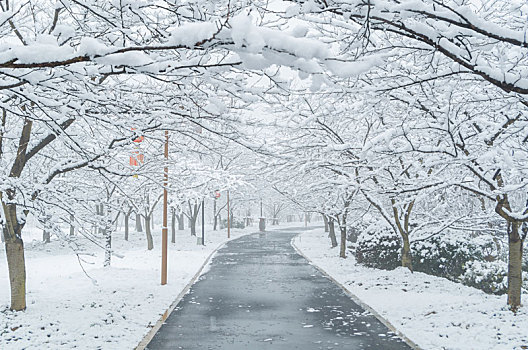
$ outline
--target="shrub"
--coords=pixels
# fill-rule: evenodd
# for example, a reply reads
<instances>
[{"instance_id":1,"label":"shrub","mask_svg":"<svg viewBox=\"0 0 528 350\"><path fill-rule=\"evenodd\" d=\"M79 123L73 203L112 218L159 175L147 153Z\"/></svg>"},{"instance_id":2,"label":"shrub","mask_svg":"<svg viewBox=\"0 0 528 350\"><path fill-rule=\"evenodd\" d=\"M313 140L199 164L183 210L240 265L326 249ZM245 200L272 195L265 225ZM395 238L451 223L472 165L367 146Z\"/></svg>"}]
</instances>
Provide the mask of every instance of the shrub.
<instances>
[{"instance_id":1,"label":"shrub","mask_svg":"<svg viewBox=\"0 0 528 350\"><path fill-rule=\"evenodd\" d=\"M489 294L503 294L507 292L507 264L502 261L495 261L491 262L483 261L474 261L466 263L466 272L461 276L460 280L463 284L480 289Z\"/></svg>"},{"instance_id":2,"label":"shrub","mask_svg":"<svg viewBox=\"0 0 528 350\"><path fill-rule=\"evenodd\" d=\"M411 250L414 270L441 277L447 278L484 291L490 294L503 294L507 292L507 263L501 260L488 261L496 252L490 256L490 251L496 250L496 244L491 236L480 236L474 239L448 231L444 234L432 237L425 241L411 243ZM390 229L385 227L370 227L358 237L355 254L357 262L366 266L381 269L393 269L401 265L401 238ZM524 289L528 291L528 274L524 273L523 282ZM526 271L528 263L528 259L525 254L522 268Z\"/></svg>"},{"instance_id":3,"label":"shrub","mask_svg":"<svg viewBox=\"0 0 528 350\"><path fill-rule=\"evenodd\" d=\"M357 243L357 241L362 231L363 230L359 227L349 227L347 230L347 241L351 242L352 243Z\"/></svg>"},{"instance_id":4,"label":"shrub","mask_svg":"<svg viewBox=\"0 0 528 350\"><path fill-rule=\"evenodd\" d=\"M229 224L231 224L231 228L237 228L244 229L245 227L245 220L241 219L236 219L236 218ZM227 219L222 219L220 223L220 225L221 229L226 228L227 228Z\"/></svg>"},{"instance_id":5,"label":"shrub","mask_svg":"<svg viewBox=\"0 0 528 350\"><path fill-rule=\"evenodd\" d=\"M501 260L489 261L498 255L496 245L492 236L480 236L473 239L466 236L448 231L442 235L434 236L425 241L411 243L411 250L414 270L441 277L447 278L484 291L491 294L503 294L507 292L507 263ZM371 226L360 235L357 241L355 253L357 262L365 266L382 269L393 269L401 265L401 238L390 229L386 227L377 227ZM528 291L528 273L523 275L523 288ZM528 263L527 253L523 258L523 268L526 272Z\"/></svg>"},{"instance_id":6,"label":"shrub","mask_svg":"<svg viewBox=\"0 0 528 350\"><path fill-rule=\"evenodd\" d=\"M411 244L412 261L414 270L454 280L464 273L466 262L482 259L481 247L462 236L450 235L437 235L425 241L416 242ZM374 230L367 230L358 239L356 246L356 260L363 265L383 269L393 269L401 265L401 238L390 229L385 227Z\"/></svg>"},{"instance_id":7,"label":"shrub","mask_svg":"<svg viewBox=\"0 0 528 350\"><path fill-rule=\"evenodd\" d=\"M400 248L401 250L400 238L390 229L385 227L380 229L367 229L358 237L357 241L355 254L357 262L366 266L375 268L392 270L401 265L400 260Z\"/></svg>"},{"instance_id":8,"label":"shrub","mask_svg":"<svg viewBox=\"0 0 528 350\"><path fill-rule=\"evenodd\" d=\"M465 272L466 264L471 261L476 260L482 260L482 247L471 241L467 237L459 235L448 234L434 236L426 241L415 242L411 244L412 260L414 270L450 279L455 280Z\"/></svg>"}]
</instances>

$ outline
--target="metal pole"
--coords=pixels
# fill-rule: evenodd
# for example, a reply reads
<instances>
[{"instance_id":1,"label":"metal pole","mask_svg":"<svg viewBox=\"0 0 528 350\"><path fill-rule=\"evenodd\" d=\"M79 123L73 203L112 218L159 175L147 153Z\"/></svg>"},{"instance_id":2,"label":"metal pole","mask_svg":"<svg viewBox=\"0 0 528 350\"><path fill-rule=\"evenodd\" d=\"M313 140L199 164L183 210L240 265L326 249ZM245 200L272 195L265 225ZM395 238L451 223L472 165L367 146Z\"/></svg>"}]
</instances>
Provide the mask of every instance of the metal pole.
<instances>
[{"instance_id":1,"label":"metal pole","mask_svg":"<svg viewBox=\"0 0 528 350\"><path fill-rule=\"evenodd\" d=\"M229 190L227 190L227 237L230 238L230 225L231 227L230 220L230 203Z\"/></svg>"},{"instance_id":2,"label":"metal pole","mask_svg":"<svg viewBox=\"0 0 528 350\"><path fill-rule=\"evenodd\" d=\"M217 207L217 199L216 194L214 199L213 206L213 230L216 231L217 229L217 215L216 211Z\"/></svg>"},{"instance_id":3,"label":"metal pole","mask_svg":"<svg viewBox=\"0 0 528 350\"><path fill-rule=\"evenodd\" d=\"M206 246L205 245L205 240L204 242L205 232L205 217L204 210L205 208L204 203L204 199L202 199L202 245Z\"/></svg>"},{"instance_id":4,"label":"metal pole","mask_svg":"<svg viewBox=\"0 0 528 350\"><path fill-rule=\"evenodd\" d=\"M165 159L164 176L163 207L163 215L162 238L162 255L161 278L161 285L167 284L167 273L168 239L168 189L168 154L169 134L167 129L165 132L165 138L164 157Z\"/></svg>"}]
</instances>

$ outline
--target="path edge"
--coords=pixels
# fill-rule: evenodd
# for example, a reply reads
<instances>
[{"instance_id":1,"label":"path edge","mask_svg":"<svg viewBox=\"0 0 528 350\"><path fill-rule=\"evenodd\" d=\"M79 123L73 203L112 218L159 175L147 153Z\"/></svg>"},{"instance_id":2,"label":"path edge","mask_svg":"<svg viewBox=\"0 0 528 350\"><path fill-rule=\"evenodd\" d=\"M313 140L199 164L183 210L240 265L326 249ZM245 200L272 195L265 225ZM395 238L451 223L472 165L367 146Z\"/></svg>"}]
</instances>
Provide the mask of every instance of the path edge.
<instances>
[{"instance_id":1,"label":"path edge","mask_svg":"<svg viewBox=\"0 0 528 350\"><path fill-rule=\"evenodd\" d=\"M165 311L154 325L133 350L144 350L162 326L166 320L175 309L179 303L188 292L192 286L201 275L213 256L230 241L235 240L246 235L243 235L233 239L224 241L220 244L210 253L197 272L181 291L176 298L171 304L167 310ZM255 233L249 233L248 235Z\"/></svg>"},{"instance_id":2,"label":"path edge","mask_svg":"<svg viewBox=\"0 0 528 350\"><path fill-rule=\"evenodd\" d=\"M354 302L369 312L373 315L383 324L391 331L396 334L408 345L415 350L422 350L419 346L399 330L390 323L390 322L371 307L365 303L349 290L341 283L334 278L311 259L302 252L299 247L295 244L295 240L301 236L305 232L301 232L295 236L291 239L290 244L295 250L296 252L304 258L315 268L334 283L340 287Z\"/></svg>"}]
</instances>

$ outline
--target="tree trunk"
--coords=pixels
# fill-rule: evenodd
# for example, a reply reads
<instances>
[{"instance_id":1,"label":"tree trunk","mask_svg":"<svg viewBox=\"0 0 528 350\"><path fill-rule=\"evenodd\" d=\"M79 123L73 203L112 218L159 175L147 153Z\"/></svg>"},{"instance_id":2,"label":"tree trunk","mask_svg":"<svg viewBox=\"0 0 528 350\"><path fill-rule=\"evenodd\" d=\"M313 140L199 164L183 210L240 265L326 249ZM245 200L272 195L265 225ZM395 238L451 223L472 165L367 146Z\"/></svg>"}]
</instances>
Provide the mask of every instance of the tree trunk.
<instances>
[{"instance_id":1,"label":"tree trunk","mask_svg":"<svg viewBox=\"0 0 528 350\"><path fill-rule=\"evenodd\" d=\"M337 237L336 239L335 230L335 224L334 219L330 218L328 221L329 231L329 236L331 240L331 247L333 248L338 246Z\"/></svg>"},{"instance_id":2,"label":"tree trunk","mask_svg":"<svg viewBox=\"0 0 528 350\"><path fill-rule=\"evenodd\" d=\"M215 231L217 230L218 220L218 216L216 211L217 209L217 199L215 198L213 202L213 213L214 221L213 230Z\"/></svg>"},{"instance_id":3,"label":"tree trunk","mask_svg":"<svg viewBox=\"0 0 528 350\"><path fill-rule=\"evenodd\" d=\"M409 236L409 222L411 213L414 206L414 201L409 202L408 206L404 206L404 216L403 225L400 216L399 211L396 205L396 200L391 198L393 213L394 220L396 227L397 231L402 239L401 258L401 266L408 268L411 272L413 271L412 262L412 256L410 247Z\"/></svg>"},{"instance_id":4,"label":"tree trunk","mask_svg":"<svg viewBox=\"0 0 528 350\"><path fill-rule=\"evenodd\" d=\"M119 221L119 217L120 217L122 212L120 211L118 211L116 215L115 219L113 219L114 224L115 222L116 228L117 229L118 229ZM114 225L110 224L110 228L112 228L112 226Z\"/></svg>"},{"instance_id":5,"label":"tree trunk","mask_svg":"<svg viewBox=\"0 0 528 350\"><path fill-rule=\"evenodd\" d=\"M150 216L146 216L145 219L145 229L147 241L147 246L148 250L152 250L153 248L153 240L151 232L151 228L150 221L151 220Z\"/></svg>"},{"instance_id":6,"label":"tree trunk","mask_svg":"<svg viewBox=\"0 0 528 350\"><path fill-rule=\"evenodd\" d=\"M180 231L185 229L184 224L184 214L182 213L180 213L177 218L178 218L178 230L180 230Z\"/></svg>"},{"instance_id":7,"label":"tree trunk","mask_svg":"<svg viewBox=\"0 0 528 350\"><path fill-rule=\"evenodd\" d=\"M136 227L136 232L143 232L142 224L141 220L141 216L138 212L136 215L135 225Z\"/></svg>"},{"instance_id":8,"label":"tree trunk","mask_svg":"<svg viewBox=\"0 0 528 350\"><path fill-rule=\"evenodd\" d=\"M104 211L104 207L103 203L99 203L101 204L97 205L97 212L99 216L100 220L99 219L98 233L104 235L103 219Z\"/></svg>"},{"instance_id":9,"label":"tree trunk","mask_svg":"<svg viewBox=\"0 0 528 350\"><path fill-rule=\"evenodd\" d=\"M46 229L44 229L43 232L43 242L46 243L50 243L51 239L50 241L50 232Z\"/></svg>"},{"instance_id":10,"label":"tree trunk","mask_svg":"<svg viewBox=\"0 0 528 350\"><path fill-rule=\"evenodd\" d=\"M100 213L100 209L99 204L95 204L95 210L96 218L99 219ZM94 235L95 235L101 232L98 226L97 221L93 226Z\"/></svg>"},{"instance_id":11,"label":"tree trunk","mask_svg":"<svg viewBox=\"0 0 528 350\"><path fill-rule=\"evenodd\" d=\"M75 232L75 228L74 223L75 218L73 214L70 214L70 224L69 233L70 237L74 236Z\"/></svg>"},{"instance_id":12,"label":"tree trunk","mask_svg":"<svg viewBox=\"0 0 528 350\"><path fill-rule=\"evenodd\" d=\"M129 221L130 213L125 213L124 218L124 228L125 238L124 236L125 241L128 241L129 237Z\"/></svg>"},{"instance_id":13,"label":"tree trunk","mask_svg":"<svg viewBox=\"0 0 528 350\"><path fill-rule=\"evenodd\" d=\"M401 232L402 241L403 241L401 252L401 266L404 267L408 268L411 272L413 271L412 262L412 256L410 246L409 237L407 233L403 233Z\"/></svg>"},{"instance_id":14,"label":"tree trunk","mask_svg":"<svg viewBox=\"0 0 528 350\"><path fill-rule=\"evenodd\" d=\"M189 224L191 231L191 236L196 236L196 224L200 208L201 208L201 203L200 205L196 203L192 206L189 200Z\"/></svg>"},{"instance_id":15,"label":"tree trunk","mask_svg":"<svg viewBox=\"0 0 528 350\"><path fill-rule=\"evenodd\" d=\"M173 208L172 207L171 214L172 214L171 219L171 241L172 243L176 243L176 210Z\"/></svg>"},{"instance_id":16,"label":"tree trunk","mask_svg":"<svg viewBox=\"0 0 528 350\"><path fill-rule=\"evenodd\" d=\"M346 240L347 236L346 231L346 223L345 219L343 219L343 223L340 227L341 236L340 243L340 257L342 258L346 258Z\"/></svg>"},{"instance_id":17,"label":"tree trunk","mask_svg":"<svg viewBox=\"0 0 528 350\"><path fill-rule=\"evenodd\" d=\"M104 267L109 267L111 264L111 259L112 239L112 233L108 226L103 229L103 234L105 238L105 252Z\"/></svg>"},{"instance_id":18,"label":"tree trunk","mask_svg":"<svg viewBox=\"0 0 528 350\"><path fill-rule=\"evenodd\" d=\"M191 231L191 235L193 236L196 236L196 218L193 219L195 220L190 219L189 222Z\"/></svg>"},{"instance_id":19,"label":"tree trunk","mask_svg":"<svg viewBox=\"0 0 528 350\"><path fill-rule=\"evenodd\" d=\"M16 238L14 239L7 239L5 243L6 254L8 267L11 291L11 304L10 309L16 311L26 310L26 300L25 296L26 282L26 272L25 267L24 246L21 238Z\"/></svg>"},{"instance_id":20,"label":"tree trunk","mask_svg":"<svg viewBox=\"0 0 528 350\"><path fill-rule=\"evenodd\" d=\"M26 309L26 272L25 265L24 246L22 238L22 230L25 224L25 219L18 221L17 214L17 208L16 204L5 204L2 200L2 192L0 192L0 201L2 205L4 213L3 233L4 235L6 255L10 282L11 296L11 303L10 310L19 311ZM23 210L24 218L28 216L28 210Z\"/></svg>"},{"instance_id":21,"label":"tree trunk","mask_svg":"<svg viewBox=\"0 0 528 350\"><path fill-rule=\"evenodd\" d=\"M327 216L323 214L324 225L325 229L324 227L324 232L329 232L329 227L328 218Z\"/></svg>"},{"instance_id":22,"label":"tree trunk","mask_svg":"<svg viewBox=\"0 0 528 350\"><path fill-rule=\"evenodd\" d=\"M513 311L515 311L520 307L521 303L522 277L522 266L523 244L523 240L520 236L519 232L520 222L513 221L508 223L510 227L509 234L509 248L508 271L508 304Z\"/></svg>"}]
</instances>

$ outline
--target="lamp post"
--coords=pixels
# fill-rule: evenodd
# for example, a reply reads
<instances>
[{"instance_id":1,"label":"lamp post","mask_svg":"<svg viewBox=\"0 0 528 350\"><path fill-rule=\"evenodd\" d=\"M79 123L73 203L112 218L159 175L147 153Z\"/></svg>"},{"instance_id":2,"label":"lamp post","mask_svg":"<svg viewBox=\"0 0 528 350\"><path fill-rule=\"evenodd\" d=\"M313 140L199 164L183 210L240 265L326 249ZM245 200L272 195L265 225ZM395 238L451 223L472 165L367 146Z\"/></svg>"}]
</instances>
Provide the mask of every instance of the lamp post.
<instances>
[{"instance_id":1,"label":"lamp post","mask_svg":"<svg viewBox=\"0 0 528 350\"><path fill-rule=\"evenodd\" d=\"M167 264L168 252L168 188L168 151L169 135L168 130L165 130L165 136L164 157L165 159L164 176L163 207L163 216L162 239L162 245L161 278L161 285L167 285L167 272L168 268Z\"/></svg>"},{"instance_id":2,"label":"lamp post","mask_svg":"<svg viewBox=\"0 0 528 350\"><path fill-rule=\"evenodd\" d=\"M230 203L229 190L227 190L227 238L230 238L230 225L231 227L230 218Z\"/></svg>"},{"instance_id":3,"label":"lamp post","mask_svg":"<svg viewBox=\"0 0 528 350\"><path fill-rule=\"evenodd\" d=\"M205 246L205 240L204 242L205 236L205 210L204 199L202 199L202 245Z\"/></svg>"}]
</instances>

